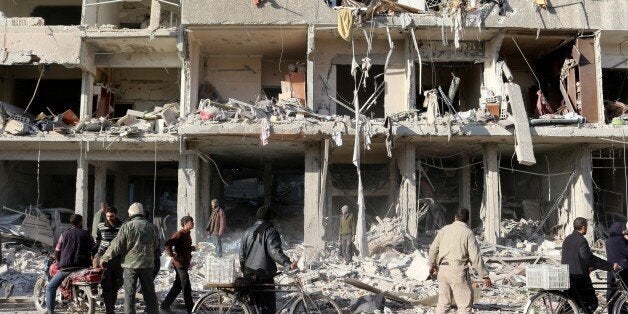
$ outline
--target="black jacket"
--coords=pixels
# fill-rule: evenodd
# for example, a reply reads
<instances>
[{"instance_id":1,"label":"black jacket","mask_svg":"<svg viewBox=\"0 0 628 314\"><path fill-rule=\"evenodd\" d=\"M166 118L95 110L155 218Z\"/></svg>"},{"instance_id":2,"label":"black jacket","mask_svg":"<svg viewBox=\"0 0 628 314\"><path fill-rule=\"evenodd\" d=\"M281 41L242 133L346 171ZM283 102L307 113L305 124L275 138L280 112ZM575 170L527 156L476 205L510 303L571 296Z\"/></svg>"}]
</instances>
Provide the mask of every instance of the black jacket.
<instances>
[{"instance_id":1,"label":"black jacket","mask_svg":"<svg viewBox=\"0 0 628 314\"><path fill-rule=\"evenodd\" d=\"M61 269L78 267L83 268L88 268L91 264L91 255L96 248L95 243L89 232L83 229L74 227L64 232L61 236L61 250L59 251L59 266Z\"/></svg>"},{"instance_id":2,"label":"black jacket","mask_svg":"<svg viewBox=\"0 0 628 314\"><path fill-rule=\"evenodd\" d=\"M258 220L255 224L246 230L242 239L239 259L242 271L246 275L256 274L259 279L268 279L273 277L277 271L276 263L285 266L291 265L289 257L284 254L281 245L281 239L279 233L271 223L267 221Z\"/></svg>"},{"instance_id":3,"label":"black jacket","mask_svg":"<svg viewBox=\"0 0 628 314\"><path fill-rule=\"evenodd\" d=\"M613 264L592 254L588 242L584 236L577 231L575 231L565 238L562 246L561 263L569 265L569 271L570 275L589 275L590 271L589 268L607 270L612 270Z\"/></svg>"},{"instance_id":4,"label":"black jacket","mask_svg":"<svg viewBox=\"0 0 628 314\"><path fill-rule=\"evenodd\" d=\"M628 243L623 237L623 231L625 228L625 223L621 222L615 222L609 229L609 237L606 242L606 250L608 262L617 263L624 269L628 269Z\"/></svg>"}]
</instances>

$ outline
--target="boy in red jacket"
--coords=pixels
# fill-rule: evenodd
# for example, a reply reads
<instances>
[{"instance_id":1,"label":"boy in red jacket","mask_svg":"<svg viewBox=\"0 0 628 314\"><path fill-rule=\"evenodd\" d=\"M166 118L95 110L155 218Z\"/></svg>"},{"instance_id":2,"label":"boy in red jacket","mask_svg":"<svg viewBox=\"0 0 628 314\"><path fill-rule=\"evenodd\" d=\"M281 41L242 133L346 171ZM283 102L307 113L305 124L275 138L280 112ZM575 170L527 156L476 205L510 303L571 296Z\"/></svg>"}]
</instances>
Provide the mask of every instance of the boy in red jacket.
<instances>
[{"instance_id":1,"label":"boy in red jacket","mask_svg":"<svg viewBox=\"0 0 628 314\"><path fill-rule=\"evenodd\" d=\"M172 263L175 268L176 274L176 278L171 289L160 306L161 310L169 311L171 305L179 293L183 291L184 300L187 312L191 314L193 307L193 302L188 271L193 252L195 248L192 244L192 240L189 232L194 228L194 221L192 217L188 216L184 216L181 220L182 229L173 234L171 238L165 243L164 247L167 255L172 257Z\"/></svg>"}]
</instances>

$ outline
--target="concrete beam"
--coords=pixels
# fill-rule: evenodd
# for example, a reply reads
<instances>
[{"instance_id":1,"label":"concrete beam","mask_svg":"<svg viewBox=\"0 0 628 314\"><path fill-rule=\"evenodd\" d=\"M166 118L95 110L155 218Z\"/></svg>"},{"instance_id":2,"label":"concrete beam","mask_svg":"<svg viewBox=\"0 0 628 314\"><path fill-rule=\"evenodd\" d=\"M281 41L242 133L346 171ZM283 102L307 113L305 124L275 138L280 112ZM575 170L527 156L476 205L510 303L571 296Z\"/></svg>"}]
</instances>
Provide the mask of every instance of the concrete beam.
<instances>
[{"instance_id":1,"label":"concrete beam","mask_svg":"<svg viewBox=\"0 0 628 314\"><path fill-rule=\"evenodd\" d=\"M505 93L508 97L514 120L516 141L515 144L515 150L519 163L528 166L536 164L528 117L520 86L514 83L506 83L504 86Z\"/></svg>"},{"instance_id":2,"label":"concrete beam","mask_svg":"<svg viewBox=\"0 0 628 314\"><path fill-rule=\"evenodd\" d=\"M91 151L86 153L86 160L91 161L161 161L178 161L178 151L164 151L158 150L156 157L154 151Z\"/></svg>"},{"instance_id":3,"label":"concrete beam","mask_svg":"<svg viewBox=\"0 0 628 314\"><path fill-rule=\"evenodd\" d=\"M195 217L199 209L199 195L198 191L200 174L199 169L199 157L195 154L182 154L179 159L178 182L177 207L177 221L187 215ZM197 241L196 233L192 233L193 243Z\"/></svg>"},{"instance_id":4,"label":"concrete beam","mask_svg":"<svg viewBox=\"0 0 628 314\"><path fill-rule=\"evenodd\" d=\"M97 54L94 61L96 67L123 68L181 68L181 62L179 57L176 52L152 52L150 53L109 53Z\"/></svg>"},{"instance_id":5,"label":"concrete beam","mask_svg":"<svg viewBox=\"0 0 628 314\"><path fill-rule=\"evenodd\" d=\"M79 151L59 151L41 150L40 161L71 161L79 159ZM0 160L19 160L38 161L38 152L35 148L35 150L10 150L0 151Z\"/></svg>"},{"instance_id":6,"label":"concrete beam","mask_svg":"<svg viewBox=\"0 0 628 314\"><path fill-rule=\"evenodd\" d=\"M305 163L304 186L304 246L322 249L323 245L322 237L323 233L322 226L322 215L319 204L319 196L321 192L321 143L317 141L305 143Z\"/></svg>"},{"instance_id":7,"label":"concrete beam","mask_svg":"<svg viewBox=\"0 0 628 314\"><path fill-rule=\"evenodd\" d=\"M488 143L483 145L484 163L484 176L485 180L484 191L484 197L480 216L484 227L484 239L489 243L498 244L501 234L500 230L501 216L501 195L499 171L498 148L498 144L494 143Z\"/></svg>"}]
</instances>

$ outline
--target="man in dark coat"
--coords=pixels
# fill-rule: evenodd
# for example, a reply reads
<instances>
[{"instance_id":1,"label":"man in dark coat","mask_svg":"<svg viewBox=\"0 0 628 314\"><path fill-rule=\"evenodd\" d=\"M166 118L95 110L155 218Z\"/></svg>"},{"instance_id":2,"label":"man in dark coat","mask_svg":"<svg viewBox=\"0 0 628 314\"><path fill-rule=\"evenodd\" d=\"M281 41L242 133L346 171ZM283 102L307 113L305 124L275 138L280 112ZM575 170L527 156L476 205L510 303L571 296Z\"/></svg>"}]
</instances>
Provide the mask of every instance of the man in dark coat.
<instances>
[{"instance_id":1,"label":"man in dark coat","mask_svg":"<svg viewBox=\"0 0 628 314\"><path fill-rule=\"evenodd\" d=\"M69 218L73 227L62 233L56 245L55 252L55 258L58 264L59 270L55 276L50 281L46 289L46 307L49 314L54 313L54 309L56 296L56 291L66 277L73 271L83 268L88 268L91 263L91 256L96 248L95 243L90 233L82 228L82 216L78 214L74 214Z\"/></svg>"},{"instance_id":2,"label":"man in dark coat","mask_svg":"<svg viewBox=\"0 0 628 314\"><path fill-rule=\"evenodd\" d=\"M613 269L620 269L617 263L612 263L602 259L592 254L589 244L584 236L587 232L588 228L588 223L586 219L582 217L578 217L573 221L574 232L565 238L562 246L561 263L569 265L570 286L569 293L577 300L581 300L583 306L586 313L593 313L599 304L590 277L590 271L596 269L600 269L609 271Z\"/></svg>"},{"instance_id":3,"label":"man in dark coat","mask_svg":"<svg viewBox=\"0 0 628 314\"><path fill-rule=\"evenodd\" d=\"M607 258L609 262L616 263L623 269L628 269L628 242L626 239L626 224L623 222L615 222L609 229L609 237L606 242L606 248ZM607 281L609 284L609 290L607 290L606 297L608 302L617 290L614 286L615 282L615 278L612 272L608 272L607 277ZM622 273L622 278L624 282L628 282L628 278ZM608 306L609 311L612 310L613 304L615 302L610 302Z\"/></svg>"},{"instance_id":4,"label":"man in dark coat","mask_svg":"<svg viewBox=\"0 0 628 314\"><path fill-rule=\"evenodd\" d=\"M258 209L256 216L257 220L254 225L246 230L241 242L240 259L240 266L245 278L256 284L274 284L273 278L277 271L277 264L296 269L296 263L292 263L289 257L284 254L281 245L281 238L279 233L269 220L271 216L270 208L267 206L263 206ZM251 293L257 304L260 307L263 314L276 312L276 300L274 291L268 292L257 292ZM268 290L275 289L271 285Z\"/></svg>"}]
</instances>

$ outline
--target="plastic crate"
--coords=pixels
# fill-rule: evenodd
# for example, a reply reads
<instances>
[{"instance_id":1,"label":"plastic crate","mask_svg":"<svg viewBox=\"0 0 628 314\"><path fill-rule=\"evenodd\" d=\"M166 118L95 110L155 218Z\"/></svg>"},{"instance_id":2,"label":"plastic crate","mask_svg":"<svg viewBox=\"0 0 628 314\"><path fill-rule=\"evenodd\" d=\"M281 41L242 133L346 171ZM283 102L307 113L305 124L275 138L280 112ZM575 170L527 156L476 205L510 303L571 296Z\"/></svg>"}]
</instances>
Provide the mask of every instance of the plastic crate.
<instances>
[{"instance_id":1,"label":"plastic crate","mask_svg":"<svg viewBox=\"0 0 628 314\"><path fill-rule=\"evenodd\" d=\"M206 283L223 283L221 284L233 283L235 280L234 259L230 258L218 258L211 256L207 256L205 261L204 268Z\"/></svg>"},{"instance_id":2,"label":"plastic crate","mask_svg":"<svg viewBox=\"0 0 628 314\"><path fill-rule=\"evenodd\" d=\"M569 271L569 266L565 264L558 265L539 264L541 265L530 265L526 266L526 287L530 289L562 290L566 290L570 288Z\"/></svg>"}]
</instances>

